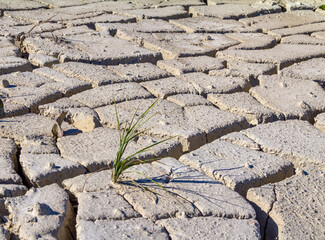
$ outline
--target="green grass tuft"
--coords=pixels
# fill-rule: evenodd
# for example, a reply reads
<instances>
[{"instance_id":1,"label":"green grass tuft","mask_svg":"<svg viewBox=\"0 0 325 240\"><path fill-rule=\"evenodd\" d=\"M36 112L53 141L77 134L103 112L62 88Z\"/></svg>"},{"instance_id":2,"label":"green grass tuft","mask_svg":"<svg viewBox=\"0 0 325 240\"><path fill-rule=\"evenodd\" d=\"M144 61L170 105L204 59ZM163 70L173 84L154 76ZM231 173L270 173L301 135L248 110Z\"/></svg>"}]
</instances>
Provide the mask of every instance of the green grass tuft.
<instances>
[{"instance_id":1,"label":"green grass tuft","mask_svg":"<svg viewBox=\"0 0 325 240\"><path fill-rule=\"evenodd\" d=\"M127 148L129 143L143 133L144 131L140 129L143 125L151 119L155 114L148 117L150 110L158 103L159 99L157 99L154 103L149 106L136 120L136 117L138 112L139 106L137 108L129 124L127 123L122 127L120 122L116 104L115 105L115 110L118 127L119 133L119 137L120 145L113 163L112 176L112 182L117 183L121 175L128 169L133 166L148 162L154 161L159 159L140 160L135 157L153 147L171 139L172 137L163 140L143 148L140 150L128 156L124 157L124 153Z\"/></svg>"}]
</instances>

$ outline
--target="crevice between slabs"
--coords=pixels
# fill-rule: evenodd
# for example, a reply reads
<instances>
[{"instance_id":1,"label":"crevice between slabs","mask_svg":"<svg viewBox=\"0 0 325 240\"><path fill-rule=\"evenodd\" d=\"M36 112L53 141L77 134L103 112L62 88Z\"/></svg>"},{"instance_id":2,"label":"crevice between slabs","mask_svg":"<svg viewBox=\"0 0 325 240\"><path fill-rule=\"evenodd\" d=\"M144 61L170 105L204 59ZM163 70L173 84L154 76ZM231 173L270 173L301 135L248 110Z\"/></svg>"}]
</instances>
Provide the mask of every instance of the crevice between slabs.
<instances>
[{"instance_id":1,"label":"crevice between slabs","mask_svg":"<svg viewBox=\"0 0 325 240\"><path fill-rule=\"evenodd\" d=\"M277 201L276 185L273 185L274 200L273 201L271 204L270 209L266 212L267 216L265 223L265 225L263 231L263 240L266 240L268 236L267 235L267 231L269 223L269 222L271 219L270 214L273 209L274 205Z\"/></svg>"},{"instance_id":2,"label":"crevice between slabs","mask_svg":"<svg viewBox=\"0 0 325 240\"><path fill-rule=\"evenodd\" d=\"M17 170L17 174L21 177L23 185L27 187L29 189L30 189L32 185L30 183L26 177L23 171L20 161L21 150L23 149L21 147L18 143L16 146L17 149L16 154L17 169L15 170Z\"/></svg>"}]
</instances>

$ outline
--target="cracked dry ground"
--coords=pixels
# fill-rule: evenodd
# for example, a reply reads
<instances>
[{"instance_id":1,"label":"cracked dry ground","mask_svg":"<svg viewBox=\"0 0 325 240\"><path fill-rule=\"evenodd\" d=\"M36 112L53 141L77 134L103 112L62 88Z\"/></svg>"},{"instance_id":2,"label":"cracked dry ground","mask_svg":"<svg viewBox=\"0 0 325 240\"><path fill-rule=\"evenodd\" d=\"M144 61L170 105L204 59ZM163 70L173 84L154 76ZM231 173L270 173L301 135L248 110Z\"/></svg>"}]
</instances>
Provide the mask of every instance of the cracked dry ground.
<instances>
[{"instance_id":1,"label":"cracked dry ground","mask_svg":"<svg viewBox=\"0 0 325 240\"><path fill-rule=\"evenodd\" d=\"M283 0L279 5L274 2L199 0L108 1L96 0L20 0L18 5L16 1L0 0L0 97L4 106L0 121L0 239L261 239L325 239L325 14L319 9L315 10L305 1L298 3ZM146 124L145 133L131 143L127 151L131 153L167 137L176 137L140 155L140 159L161 158L158 162L136 166L132 169L152 178L176 197L171 196L149 180L133 172L126 176L155 192L143 191L138 185L126 182L118 184L111 184L111 168L119 143L114 103L115 100L122 124L129 120L137 107L141 113L157 99L161 99L153 111L158 113ZM52 129L61 113L66 113L62 126L64 134L57 139L53 137Z\"/></svg>"}]
</instances>

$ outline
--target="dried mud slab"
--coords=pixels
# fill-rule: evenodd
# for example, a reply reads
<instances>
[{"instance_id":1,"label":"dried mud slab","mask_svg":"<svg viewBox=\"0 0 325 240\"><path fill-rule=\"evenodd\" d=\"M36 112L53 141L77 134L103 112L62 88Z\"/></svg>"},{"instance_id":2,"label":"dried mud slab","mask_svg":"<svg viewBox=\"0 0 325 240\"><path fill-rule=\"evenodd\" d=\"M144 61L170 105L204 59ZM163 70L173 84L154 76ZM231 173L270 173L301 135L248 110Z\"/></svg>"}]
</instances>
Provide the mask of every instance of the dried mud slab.
<instances>
[{"instance_id":1,"label":"dried mud slab","mask_svg":"<svg viewBox=\"0 0 325 240\"><path fill-rule=\"evenodd\" d=\"M116 130L99 127L90 132L79 134L75 136L67 136L63 137L58 140L58 147L63 157L71 161L79 163L90 171L92 172L107 167L111 167L117 152L119 145L119 135L118 130ZM149 151L139 155L139 158L143 160L158 157L172 156L179 157L182 153L180 144L176 141L170 140L151 149ZM130 142L129 147L125 153L125 156L129 155L160 140L159 138L154 138L147 136L140 136L137 140Z\"/></svg>"},{"instance_id":2,"label":"dried mud slab","mask_svg":"<svg viewBox=\"0 0 325 240\"><path fill-rule=\"evenodd\" d=\"M249 239L260 239L260 234L258 229L259 225L256 220L249 220L227 219L222 219L215 217L196 217L194 218L171 218L158 221L157 220L157 224L164 227L168 231L171 238L176 239L231 239L229 238L236 239L246 238Z\"/></svg>"},{"instance_id":3,"label":"dried mud slab","mask_svg":"<svg viewBox=\"0 0 325 240\"><path fill-rule=\"evenodd\" d=\"M263 123L271 122L284 119L284 116L279 112L273 110L264 106L253 98L249 93L243 92L237 92L239 93L225 94L209 94L207 99L215 105L221 109L227 111L243 116L250 122L248 123L255 125Z\"/></svg>"},{"instance_id":4,"label":"dried mud slab","mask_svg":"<svg viewBox=\"0 0 325 240\"><path fill-rule=\"evenodd\" d=\"M243 23L250 26L257 28L261 28L265 32L269 30L278 29L286 29L288 30L293 27L313 23L319 23L325 21L325 17L312 11L305 10L301 11L286 12L271 14L264 15L248 18L240 19L239 22Z\"/></svg>"},{"instance_id":5,"label":"dried mud slab","mask_svg":"<svg viewBox=\"0 0 325 240\"><path fill-rule=\"evenodd\" d=\"M101 239L121 239L125 238L140 239L149 239L153 240L157 239L168 240L169 237L165 230L161 227L156 225L150 221L144 218L139 218L137 219L133 219L120 221L104 220L99 220L94 222L90 221L79 221L77 226L77 230L78 240L84 240L92 238Z\"/></svg>"},{"instance_id":6,"label":"dried mud slab","mask_svg":"<svg viewBox=\"0 0 325 240\"><path fill-rule=\"evenodd\" d=\"M45 238L68 239L73 239L74 232L73 228L74 220L74 213L69 201L68 194L61 188L56 183L42 188L35 189L33 188L28 191L24 196L12 198L8 198L5 203L6 207L9 212L9 220L12 225L11 231L20 238L25 239L35 239L41 237Z\"/></svg>"},{"instance_id":7,"label":"dried mud slab","mask_svg":"<svg viewBox=\"0 0 325 240\"><path fill-rule=\"evenodd\" d=\"M32 67L30 63L25 59L13 56L8 56L6 57L0 57L0 75L5 74L6 74L18 71L23 71L21 72L27 71L31 71L32 69Z\"/></svg>"},{"instance_id":8,"label":"dried mud slab","mask_svg":"<svg viewBox=\"0 0 325 240\"><path fill-rule=\"evenodd\" d=\"M270 182L276 182L291 176L294 172L293 165L290 161L261 152L219 140L214 141L205 145L198 149L180 157L181 162L203 172L209 176L223 183L230 188L244 196L249 188L260 186Z\"/></svg>"},{"instance_id":9,"label":"dried mud slab","mask_svg":"<svg viewBox=\"0 0 325 240\"><path fill-rule=\"evenodd\" d=\"M235 50L231 49L218 52L217 56L225 59L230 61L234 60L238 61L242 61L252 63L260 63L275 64L278 66L278 70L283 69L283 68L299 62L313 58L321 57L325 57L325 46L312 45L278 44L273 48L269 49L257 50Z\"/></svg>"},{"instance_id":10,"label":"dried mud slab","mask_svg":"<svg viewBox=\"0 0 325 240\"><path fill-rule=\"evenodd\" d=\"M243 3L241 4L227 4L211 6L194 6L189 8L189 13L195 17L199 16L214 17L221 19L238 19L247 17L251 17L264 14L281 12L281 8L277 5L273 6L267 3L248 4Z\"/></svg>"},{"instance_id":11,"label":"dried mud slab","mask_svg":"<svg viewBox=\"0 0 325 240\"><path fill-rule=\"evenodd\" d=\"M155 65L150 63L140 63L138 64L122 64L115 66L108 66L109 70L110 69L122 78L127 80L129 82L141 82L159 79L169 77L172 75L170 73L164 70L159 68Z\"/></svg>"},{"instance_id":12,"label":"dried mud slab","mask_svg":"<svg viewBox=\"0 0 325 240\"><path fill-rule=\"evenodd\" d=\"M250 89L249 92L252 96L265 106L270 108L275 111L280 112L284 115L285 119L294 119L311 120L317 113L325 111L325 93L321 86L314 82L310 81L298 80L294 78L282 77L275 75L271 76L259 76L260 85Z\"/></svg>"},{"instance_id":13,"label":"dried mud slab","mask_svg":"<svg viewBox=\"0 0 325 240\"><path fill-rule=\"evenodd\" d=\"M180 76L180 78L185 80L192 84L201 96L206 96L211 93L216 93L214 94L223 93L228 93L239 92L249 88L250 86L249 81L242 77L219 76L209 75L199 72L190 73L186 74ZM220 70L216 70L216 72Z\"/></svg>"},{"instance_id":14,"label":"dried mud slab","mask_svg":"<svg viewBox=\"0 0 325 240\"><path fill-rule=\"evenodd\" d=\"M301 238L321 239L325 237L324 232L324 199L323 194L325 189L323 183L325 179L324 172L312 167L296 170L297 174L278 183L268 184L259 188L250 189L247 194L247 199L252 202L256 210L259 221L261 224L261 231L262 237L266 235L266 239L272 239L276 238L280 239Z\"/></svg>"},{"instance_id":15,"label":"dried mud slab","mask_svg":"<svg viewBox=\"0 0 325 240\"><path fill-rule=\"evenodd\" d=\"M24 137L33 136L47 136L52 137L52 129L55 121L35 114L24 114L26 115L15 117L7 118L0 120L0 136L13 139L17 142L22 142L24 139Z\"/></svg>"},{"instance_id":16,"label":"dried mud slab","mask_svg":"<svg viewBox=\"0 0 325 240\"><path fill-rule=\"evenodd\" d=\"M294 120L290 120L288 121L280 121L261 125L242 131L242 133L260 145L263 151L289 160L294 164L296 168L300 168L311 165L312 166L317 166L324 169L325 163L324 148L325 134L306 121Z\"/></svg>"},{"instance_id":17,"label":"dried mud slab","mask_svg":"<svg viewBox=\"0 0 325 240\"><path fill-rule=\"evenodd\" d=\"M260 29L248 26L247 26L237 21L228 19L226 20L221 20L211 17L197 17L193 18L187 18L174 20L170 20L169 22L174 25L185 30L188 33L222 33L243 32L258 32L259 30Z\"/></svg>"},{"instance_id":18,"label":"dried mud slab","mask_svg":"<svg viewBox=\"0 0 325 240\"><path fill-rule=\"evenodd\" d=\"M100 106L109 105L120 102L137 99L146 98L150 98L153 96L149 92L145 90L142 86L137 83L121 83L119 84L114 84L100 87L85 91L81 93L72 96L71 99L79 102L91 108L102 107Z\"/></svg>"},{"instance_id":19,"label":"dried mud slab","mask_svg":"<svg viewBox=\"0 0 325 240\"><path fill-rule=\"evenodd\" d=\"M125 79L120 77L109 70L106 67L102 66L84 63L74 62L69 62L65 63L59 64L53 66L54 69L67 75L81 80L87 82L91 83L93 87L97 87L99 86L106 85L114 83L120 83L125 81Z\"/></svg>"},{"instance_id":20,"label":"dried mud slab","mask_svg":"<svg viewBox=\"0 0 325 240\"><path fill-rule=\"evenodd\" d=\"M211 70L220 69L224 68L224 66L223 61L220 60L212 57L206 56L200 56L198 57L194 57L182 58L171 60L161 60L157 62L157 66L161 68L166 70L174 75L180 75L185 73L194 72L206 72L206 73Z\"/></svg>"},{"instance_id":21,"label":"dried mud slab","mask_svg":"<svg viewBox=\"0 0 325 240\"><path fill-rule=\"evenodd\" d=\"M156 136L160 138L173 137L182 144L184 152L195 149L208 142L210 142L221 136L231 132L240 130L248 127L249 125L245 118L232 113L222 111L212 106L201 105L188 107L184 110L179 106L168 101L161 100L156 109L157 114L143 127L146 129L145 133L152 136ZM120 121L122 124L126 122L130 116L134 114L136 108L140 106L139 112L142 112L154 102L154 99L148 99L146 100L138 100L125 102L117 105L118 110L120 117ZM103 125L109 127L117 128L115 116L115 109L113 105L96 109Z\"/></svg>"},{"instance_id":22,"label":"dried mud slab","mask_svg":"<svg viewBox=\"0 0 325 240\"><path fill-rule=\"evenodd\" d=\"M16 156L17 148L15 143L12 139L0 138L0 166L1 164L0 173L0 184L22 184L22 180L20 176L16 173L16 170L18 170L18 162Z\"/></svg>"},{"instance_id":23,"label":"dried mud slab","mask_svg":"<svg viewBox=\"0 0 325 240\"><path fill-rule=\"evenodd\" d=\"M325 59L323 58L314 58L309 60L294 64L288 67L283 69L280 71L280 75L284 77L300 79L305 80L311 80L316 82L323 86L325 86L325 76L324 78L325 70Z\"/></svg>"},{"instance_id":24,"label":"dried mud slab","mask_svg":"<svg viewBox=\"0 0 325 240\"><path fill-rule=\"evenodd\" d=\"M231 190L218 182L211 179L199 172L186 166L175 159L171 158L165 158L154 163L135 166L134 171L126 175L122 182L118 184L111 184L110 171L103 171L89 176L85 175L63 181L64 187L82 200L82 209L80 218L95 218L98 220L105 219L110 220L128 218L135 214L125 201L126 199L132 207L143 216L154 221L167 218L176 217L183 220L185 216L191 217L198 216L207 217L211 216L221 222L226 218L233 219L235 225L241 226L246 220L241 219L246 219L251 220L254 224L253 229L258 229L254 220L255 214L250 205L237 193ZM99 196L94 200L96 204L103 201L111 201L117 211L113 211L107 206L102 213L90 212L85 200L92 199L87 196ZM153 190L159 195L149 192L143 192L139 186L135 185L128 181L130 178L145 187ZM173 197L164 191L154 183L146 178L152 178L171 193L176 195ZM118 194L114 200L104 199L105 194L114 195ZM126 210L122 215L117 209ZM81 193L84 185L87 193ZM136 171L143 173L146 177L136 173ZM203 233L207 234L208 229ZM87 176L87 182L85 182Z\"/></svg>"},{"instance_id":25,"label":"dried mud slab","mask_svg":"<svg viewBox=\"0 0 325 240\"><path fill-rule=\"evenodd\" d=\"M22 171L29 185L35 187L40 187L54 183L60 184L64 180L71 177L77 176L86 172L86 170L83 166L76 162L70 161L61 157L59 154L21 154L20 158L20 162L22 169Z\"/></svg>"},{"instance_id":26,"label":"dried mud slab","mask_svg":"<svg viewBox=\"0 0 325 240\"><path fill-rule=\"evenodd\" d=\"M153 9L138 9L121 11L117 11L118 13L119 14L124 15L130 17L135 17L139 20L144 19L162 19L164 20L187 17L188 13L184 8L183 6L171 6L169 7L165 7Z\"/></svg>"}]
</instances>

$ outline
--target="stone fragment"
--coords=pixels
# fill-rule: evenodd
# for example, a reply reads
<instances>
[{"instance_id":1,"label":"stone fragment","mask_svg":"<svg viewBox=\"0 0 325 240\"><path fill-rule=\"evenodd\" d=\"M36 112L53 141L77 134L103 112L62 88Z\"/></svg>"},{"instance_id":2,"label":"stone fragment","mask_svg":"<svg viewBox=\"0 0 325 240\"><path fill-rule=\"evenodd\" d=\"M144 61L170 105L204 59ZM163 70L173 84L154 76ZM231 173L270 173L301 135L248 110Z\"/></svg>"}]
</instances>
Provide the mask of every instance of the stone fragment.
<instances>
[{"instance_id":1,"label":"stone fragment","mask_svg":"<svg viewBox=\"0 0 325 240\"><path fill-rule=\"evenodd\" d=\"M93 87L115 83L124 82L125 80L126 79L120 77L107 69L106 67L102 66L84 63L72 62L68 62L66 63L58 64L53 66L54 69L63 73L69 76L91 83Z\"/></svg>"},{"instance_id":2,"label":"stone fragment","mask_svg":"<svg viewBox=\"0 0 325 240\"><path fill-rule=\"evenodd\" d=\"M207 94L212 93L230 93L240 91L249 88L249 83L244 78L230 77L220 77L212 76L202 73L191 73L187 74L184 74L179 77L187 81L193 85L200 95L207 96Z\"/></svg>"},{"instance_id":3,"label":"stone fragment","mask_svg":"<svg viewBox=\"0 0 325 240\"><path fill-rule=\"evenodd\" d=\"M317 166L324 169L325 164L324 151L324 133L320 131L309 123L305 121L295 120L291 120L287 121L279 121L277 122L259 125L253 128L242 131L244 134L259 144L264 152L271 153L288 160L292 161L296 168L302 168L310 165Z\"/></svg>"},{"instance_id":4,"label":"stone fragment","mask_svg":"<svg viewBox=\"0 0 325 240\"><path fill-rule=\"evenodd\" d=\"M203 97L199 95L193 94L176 94L178 95L174 95L167 97L167 100L179 105L179 106L184 107L188 107L202 105L210 105L212 104Z\"/></svg>"},{"instance_id":5,"label":"stone fragment","mask_svg":"<svg viewBox=\"0 0 325 240\"><path fill-rule=\"evenodd\" d=\"M287 77L283 78L276 75L271 76L259 76L260 86L253 87L249 91L252 96L265 106L271 108L272 110L280 112L284 115L285 119L294 119L296 118L306 120L311 120L314 115L318 112L321 112L325 110L325 91L317 83L310 81L305 81Z\"/></svg>"},{"instance_id":6,"label":"stone fragment","mask_svg":"<svg viewBox=\"0 0 325 240\"><path fill-rule=\"evenodd\" d=\"M318 23L314 23L298 26L293 27L289 28L280 29L276 29L268 31L268 35L269 34L276 37L278 39L280 39L286 36L301 34L310 34L314 32L323 31L325 31L325 22L322 22Z\"/></svg>"},{"instance_id":7,"label":"stone fragment","mask_svg":"<svg viewBox=\"0 0 325 240\"><path fill-rule=\"evenodd\" d=\"M284 77L299 79L304 80L312 80L320 84L325 86L325 59L323 58L314 58L309 60L294 64L288 67L281 70L280 75Z\"/></svg>"},{"instance_id":8,"label":"stone fragment","mask_svg":"<svg viewBox=\"0 0 325 240\"><path fill-rule=\"evenodd\" d=\"M264 106L253 98L249 93L243 92L237 92L239 93L225 94L209 94L207 99L215 105L222 110L228 111L245 117L251 125L255 125L268 122L271 122L284 119L284 117L281 113L274 111Z\"/></svg>"},{"instance_id":9,"label":"stone fragment","mask_svg":"<svg viewBox=\"0 0 325 240\"><path fill-rule=\"evenodd\" d=\"M113 189L112 189L101 192L83 192L77 194L78 204L78 210L77 219L78 223L81 221L87 221L110 220L123 220L133 218L140 217L141 215L135 211L129 203Z\"/></svg>"},{"instance_id":10,"label":"stone fragment","mask_svg":"<svg viewBox=\"0 0 325 240\"><path fill-rule=\"evenodd\" d=\"M158 98L162 98L164 99L169 96L177 94L185 94L187 93L192 94L190 93L195 94L196 92L195 88L189 83L181 79L174 77L171 77L167 78L139 83L155 96Z\"/></svg>"},{"instance_id":11,"label":"stone fragment","mask_svg":"<svg viewBox=\"0 0 325 240\"><path fill-rule=\"evenodd\" d=\"M43 54L32 53L30 54L28 59L32 65L39 67L50 67L54 64L59 63L58 59L52 56L50 56Z\"/></svg>"},{"instance_id":12,"label":"stone fragment","mask_svg":"<svg viewBox=\"0 0 325 240\"><path fill-rule=\"evenodd\" d=\"M324 199L320 193L324 192L324 185L323 183L325 179L324 172L314 168L309 167L302 169L301 174L295 175L278 183L270 184L257 188L250 189L247 194L247 198L252 204L256 210L258 219L261 225L261 231L262 237L265 236L270 239L311 238L325 238L323 225L324 221Z\"/></svg>"},{"instance_id":13,"label":"stone fragment","mask_svg":"<svg viewBox=\"0 0 325 240\"><path fill-rule=\"evenodd\" d=\"M297 34L299 35L293 35L285 37L284 36L281 40L281 43L286 44L300 44L321 45L325 45L325 41L311 36L302 34Z\"/></svg>"},{"instance_id":14,"label":"stone fragment","mask_svg":"<svg viewBox=\"0 0 325 240\"><path fill-rule=\"evenodd\" d=\"M211 17L215 17L221 19L238 19L247 17L251 17L264 14L271 13L276 13L281 12L281 8L276 5L273 6L268 4L252 5L242 3L244 4L227 4L211 6L193 6L189 8L189 13L195 17L200 16Z\"/></svg>"},{"instance_id":15,"label":"stone fragment","mask_svg":"<svg viewBox=\"0 0 325 240\"><path fill-rule=\"evenodd\" d=\"M117 30L117 29L129 31L133 31L147 33L161 33L165 32L170 33L176 32L174 33L184 32L184 30L173 25L166 21L159 19L144 19L144 20L136 22L137 23L127 23L129 24L121 23L96 23L95 26L97 31L105 31L110 33L111 34L115 35Z\"/></svg>"},{"instance_id":16,"label":"stone fragment","mask_svg":"<svg viewBox=\"0 0 325 240\"><path fill-rule=\"evenodd\" d=\"M325 113L320 113L322 114L318 114L315 118L315 127L324 132L325 132Z\"/></svg>"},{"instance_id":17,"label":"stone fragment","mask_svg":"<svg viewBox=\"0 0 325 240\"><path fill-rule=\"evenodd\" d=\"M49 88L53 88L58 90L63 94L66 96L70 96L77 93L84 91L91 88L90 84L85 82L78 79L67 76L62 73L47 67L42 67L44 68L39 68L34 70L33 73L46 77L47 77L55 81L55 83L45 85Z\"/></svg>"},{"instance_id":18,"label":"stone fragment","mask_svg":"<svg viewBox=\"0 0 325 240\"><path fill-rule=\"evenodd\" d=\"M164 20L181 18L186 17L188 16L188 12L185 10L183 6L173 6L169 7L166 7L150 9L141 9L129 10L121 11L117 10L116 13L131 17L136 17L138 21L139 20L144 19L162 19Z\"/></svg>"},{"instance_id":19,"label":"stone fragment","mask_svg":"<svg viewBox=\"0 0 325 240\"><path fill-rule=\"evenodd\" d=\"M34 114L24 114L26 115L16 117L6 118L5 121L0 121L0 136L13 139L17 142L22 142L24 139L24 137L31 136L47 136L51 137L52 135L51 130L55 122L54 120L48 119L38 115Z\"/></svg>"},{"instance_id":20,"label":"stone fragment","mask_svg":"<svg viewBox=\"0 0 325 240\"><path fill-rule=\"evenodd\" d=\"M180 75L185 73L194 72L206 72L206 74L209 70L220 69L224 68L224 66L223 62L218 59L212 57L206 56L198 56L200 57L195 57L181 58L170 60L162 60L157 62L157 66L161 68L166 70L174 75Z\"/></svg>"},{"instance_id":21,"label":"stone fragment","mask_svg":"<svg viewBox=\"0 0 325 240\"><path fill-rule=\"evenodd\" d=\"M289 161L272 155L235 145L231 143L219 140L216 140L190 153L183 155L179 160L183 163L203 172L209 176L223 183L228 187L234 190L244 196L249 188L261 186L267 183L280 181L294 174L293 164Z\"/></svg>"},{"instance_id":22,"label":"stone fragment","mask_svg":"<svg viewBox=\"0 0 325 240\"><path fill-rule=\"evenodd\" d=\"M164 227L168 231L169 235L173 239L229 239L260 239L259 224L256 220L242 219L227 219L216 217L196 217L194 218L170 218L157 221L157 224Z\"/></svg>"},{"instance_id":23,"label":"stone fragment","mask_svg":"<svg viewBox=\"0 0 325 240\"><path fill-rule=\"evenodd\" d=\"M6 88L10 86L9 82L7 81L9 80L4 79L2 81L1 79L0 85L2 88Z\"/></svg>"},{"instance_id":24,"label":"stone fragment","mask_svg":"<svg viewBox=\"0 0 325 240\"><path fill-rule=\"evenodd\" d=\"M269 35L261 33L228 33L227 36L232 38L242 43L238 44L240 45L236 45L230 48L231 49L240 49L253 50L269 48L276 46L276 42L275 38Z\"/></svg>"},{"instance_id":25,"label":"stone fragment","mask_svg":"<svg viewBox=\"0 0 325 240\"><path fill-rule=\"evenodd\" d=\"M149 98L153 96L140 85L136 83L120 83L118 84L114 84L100 87L85 91L81 93L72 96L71 99L79 102L91 108L100 107L100 106L109 105L120 102L127 101L135 99Z\"/></svg>"},{"instance_id":26,"label":"stone fragment","mask_svg":"<svg viewBox=\"0 0 325 240\"><path fill-rule=\"evenodd\" d=\"M317 38L318 39L325 40L325 31L322 31L318 32L314 32L310 35L313 37Z\"/></svg>"},{"instance_id":27,"label":"stone fragment","mask_svg":"<svg viewBox=\"0 0 325 240\"><path fill-rule=\"evenodd\" d=\"M43 105L39 107L40 112L43 116L48 117L55 119L58 118L61 114L66 113L64 120L72 125L78 129L82 131L91 131L95 128L101 126L97 113L92 109L69 98L63 98L53 103Z\"/></svg>"},{"instance_id":28,"label":"stone fragment","mask_svg":"<svg viewBox=\"0 0 325 240\"><path fill-rule=\"evenodd\" d=\"M251 139L249 138L241 132L235 132L228 134L221 137L220 139L226 141L243 147L250 148L254 150L261 151L260 145L255 142Z\"/></svg>"},{"instance_id":29,"label":"stone fragment","mask_svg":"<svg viewBox=\"0 0 325 240\"><path fill-rule=\"evenodd\" d=\"M138 239L144 239L153 240L158 239L165 240L169 239L169 236L163 228L156 225L150 221L144 218L137 218L139 219L134 219L119 221L109 220L87 221L78 221L77 227L77 231L78 239L83 240L92 238L99 239L104 239L108 236L113 239L121 239L125 238Z\"/></svg>"},{"instance_id":30,"label":"stone fragment","mask_svg":"<svg viewBox=\"0 0 325 240\"><path fill-rule=\"evenodd\" d=\"M49 85L45 85L40 87L17 86L10 88L6 88L0 89L0 94L5 97L3 102L6 107L7 103L24 105L26 107L32 112L37 113L38 111L37 109L39 105L48 103L56 100L62 97L62 94L58 90L46 87Z\"/></svg>"},{"instance_id":31,"label":"stone fragment","mask_svg":"<svg viewBox=\"0 0 325 240\"><path fill-rule=\"evenodd\" d=\"M112 166L117 151L119 146L119 135L117 130L102 128L99 127L90 132L83 133L75 136L69 136L63 137L58 140L58 146L63 157L69 160L82 164L87 170L92 172L108 166ZM169 156L165 154L175 155L179 157L181 153L181 146L177 141L170 140L162 144L161 144L138 156L142 160L150 158L150 159L162 156ZM159 138L148 138L152 141L146 142L146 135L138 139L131 142L125 154L127 156L160 140ZM167 153L163 150L168 149Z\"/></svg>"},{"instance_id":32,"label":"stone fragment","mask_svg":"<svg viewBox=\"0 0 325 240\"><path fill-rule=\"evenodd\" d=\"M164 70L159 68L156 66L150 63L140 63L138 64L122 64L115 66L108 66L108 68L117 74L123 79L125 79L130 82L141 82L164 78L171 76L171 74Z\"/></svg>"},{"instance_id":33,"label":"stone fragment","mask_svg":"<svg viewBox=\"0 0 325 240\"><path fill-rule=\"evenodd\" d=\"M63 112L65 112L69 113L69 110L72 109L78 109L85 108L85 105L73 100L70 98L62 98L58 100L57 101L39 106L39 108L40 114L46 117L49 117L53 119L57 119ZM67 114L65 120L69 121L69 114Z\"/></svg>"},{"instance_id":34,"label":"stone fragment","mask_svg":"<svg viewBox=\"0 0 325 240\"><path fill-rule=\"evenodd\" d=\"M59 152L56 146L56 143L54 138L46 136L26 136L22 142L20 143L21 149L21 154L59 154Z\"/></svg>"},{"instance_id":35,"label":"stone fragment","mask_svg":"<svg viewBox=\"0 0 325 240\"><path fill-rule=\"evenodd\" d=\"M17 57L11 56L7 56L9 57L0 57L0 75L18 71L24 72L25 71L31 71L32 69L32 67L29 62L25 59Z\"/></svg>"},{"instance_id":36,"label":"stone fragment","mask_svg":"<svg viewBox=\"0 0 325 240\"><path fill-rule=\"evenodd\" d=\"M257 28L262 28L263 32L267 32L268 30L279 29L283 28L289 30L293 27L313 23L320 23L325 21L325 17L318 14L313 11L304 10L304 11L285 12L279 13L262 15L254 17L241 19L238 21L247 24L245 25L251 26Z\"/></svg>"},{"instance_id":37,"label":"stone fragment","mask_svg":"<svg viewBox=\"0 0 325 240\"><path fill-rule=\"evenodd\" d=\"M235 50L231 49L222 51L217 53L218 56L227 60L237 60L252 63L260 63L277 64L279 70L292 64L313 58L321 57L325 56L325 46L312 45L278 44L273 48L269 49L257 50Z\"/></svg>"},{"instance_id":38,"label":"stone fragment","mask_svg":"<svg viewBox=\"0 0 325 240\"><path fill-rule=\"evenodd\" d=\"M62 181L68 178L76 176L85 173L86 169L76 162L70 161L61 157L57 154L21 154L20 161L23 173L30 186L36 187L40 187L54 183L61 184Z\"/></svg>"},{"instance_id":39,"label":"stone fragment","mask_svg":"<svg viewBox=\"0 0 325 240\"><path fill-rule=\"evenodd\" d=\"M54 184L41 188L31 188L24 196L12 198L8 198L5 203L6 207L9 212L9 220L12 226L12 232L17 235L21 239L35 239L40 237L50 239L60 239L64 238L69 239L73 239L74 232L73 228L74 224L74 215L73 210L70 204L68 194L56 184Z\"/></svg>"},{"instance_id":40,"label":"stone fragment","mask_svg":"<svg viewBox=\"0 0 325 240\"><path fill-rule=\"evenodd\" d=\"M188 33L222 33L243 32L255 32L259 31L259 29L245 25L244 24L232 19L222 20L214 18L206 17L196 17L194 18L186 18L174 20L170 20L169 22L174 25L183 29Z\"/></svg>"}]
</instances>

